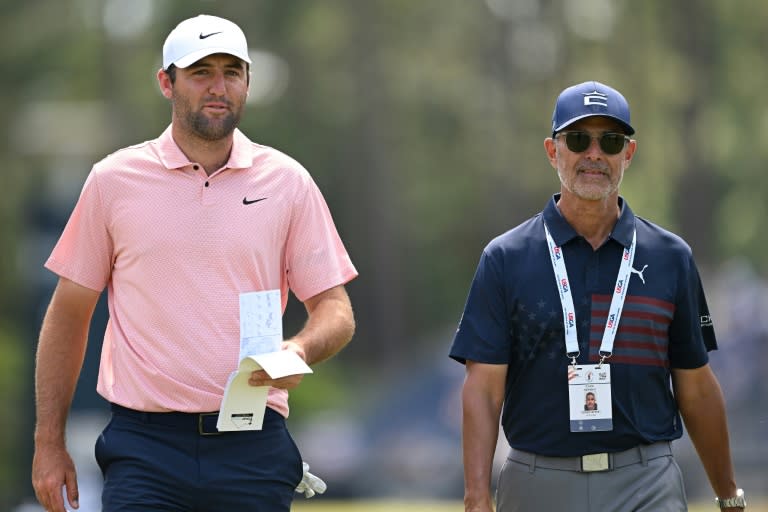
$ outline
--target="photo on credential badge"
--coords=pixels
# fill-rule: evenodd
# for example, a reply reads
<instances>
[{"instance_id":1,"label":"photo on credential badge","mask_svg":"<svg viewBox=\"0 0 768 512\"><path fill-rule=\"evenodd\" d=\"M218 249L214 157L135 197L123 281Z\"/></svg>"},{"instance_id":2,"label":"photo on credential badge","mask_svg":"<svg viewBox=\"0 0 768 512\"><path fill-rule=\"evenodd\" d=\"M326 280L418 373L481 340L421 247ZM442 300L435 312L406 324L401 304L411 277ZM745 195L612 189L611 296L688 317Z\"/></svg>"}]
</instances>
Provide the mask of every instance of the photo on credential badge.
<instances>
[{"instance_id":1,"label":"photo on credential badge","mask_svg":"<svg viewBox=\"0 0 768 512\"><path fill-rule=\"evenodd\" d=\"M578 366L572 370L576 373L569 383L570 431L575 432L588 432L612 430L612 416L610 378L610 367L607 363L602 365Z\"/></svg>"},{"instance_id":2,"label":"photo on credential badge","mask_svg":"<svg viewBox=\"0 0 768 512\"><path fill-rule=\"evenodd\" d=\"M597 398L595 392L591 391L587 391L585 396L584 411L597 411L598 407Z\"/></svg>"}]
</instances>

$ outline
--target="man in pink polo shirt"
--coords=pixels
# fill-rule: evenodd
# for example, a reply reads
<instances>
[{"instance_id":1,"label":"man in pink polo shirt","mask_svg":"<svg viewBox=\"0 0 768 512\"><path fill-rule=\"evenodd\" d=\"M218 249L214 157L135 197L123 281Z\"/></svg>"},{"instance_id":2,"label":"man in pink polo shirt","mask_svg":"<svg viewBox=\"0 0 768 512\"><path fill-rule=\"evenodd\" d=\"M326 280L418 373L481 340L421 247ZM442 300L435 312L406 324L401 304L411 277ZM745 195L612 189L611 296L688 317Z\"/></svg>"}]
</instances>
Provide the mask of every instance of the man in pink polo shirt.
<instances>
[{"instance_id":1,"label":"man in pink polo shirt","mask_svg":"<svg viewBox=\"0 0 768 512\"><path fill-rule=\"evenodd\" d=\"M252 142L237 128L248 92L250 58L245 37L239 26L221 18L203 15L181 22L167 37L163 50L163 68L156 73L160 88L172 107L172 124L156 139L120 150L94 165L64 231L45 266L60 277L41 329L36 368L37 419L32 479L39 500L48 512L64 512L63 485L70 505L77 508L78 492L75 469L64 442L65 423L83 360L89 324L100 293L107 288L110 316L103 342L97 391L112 404L113 417L96 444L96 457L104 475L103 511L217 511L288 512L295 488L302 478L302 459L284 424L288 411L288 390L302 383L301 374L272 380L262 371L253 372L249 384L270 387L262 431L217 432L215 413L220 407L228 376L237 367L240 347L239 295L251 291L280 290L284 310L290 289L305 305L309 316L304 329L281 345L311 365L334 355L350 341L355 327L351 305L343 285L358 275L338 235L324 199L306 169L283 153Z\"/></svg>"}]
</instances>

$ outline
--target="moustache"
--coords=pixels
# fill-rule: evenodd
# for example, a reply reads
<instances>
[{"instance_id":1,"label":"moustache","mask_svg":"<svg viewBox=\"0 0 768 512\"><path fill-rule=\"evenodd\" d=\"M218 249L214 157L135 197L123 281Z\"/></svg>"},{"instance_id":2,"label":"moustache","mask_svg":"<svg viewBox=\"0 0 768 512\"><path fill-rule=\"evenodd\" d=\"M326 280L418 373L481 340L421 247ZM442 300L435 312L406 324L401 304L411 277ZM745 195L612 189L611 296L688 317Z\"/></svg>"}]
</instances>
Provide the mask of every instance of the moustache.
<instances>
[{"instance_id":1,"label":"moustache","mask_svg":"<svg viewBox=\"0 0 768 512\"><path fill-rule=\"evenodd\" d=\"M609 172L608 166L606 164L599 162L581 162L576 168L577 172L588 171L598 171L607 175Z\"/></svg>"}]
</instances>

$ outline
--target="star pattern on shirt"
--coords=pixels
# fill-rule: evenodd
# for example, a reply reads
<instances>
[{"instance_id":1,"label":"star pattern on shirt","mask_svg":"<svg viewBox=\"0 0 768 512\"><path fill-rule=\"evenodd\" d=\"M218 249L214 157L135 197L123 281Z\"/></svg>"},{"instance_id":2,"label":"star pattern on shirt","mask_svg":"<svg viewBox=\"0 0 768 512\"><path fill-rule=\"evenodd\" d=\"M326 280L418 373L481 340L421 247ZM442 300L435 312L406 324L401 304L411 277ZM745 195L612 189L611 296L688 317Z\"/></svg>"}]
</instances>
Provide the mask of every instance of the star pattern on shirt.
<instances>
[{"instance_id":1,"label":"star pattern on shirt","mask_svg":"<svg viewBox=\"0 0 768 512\"><path fill-rule=\"evenodd\" d=\"M562 315L562 306L559 302L554 303L543 298L539 298L529 303L519 302L511 317L512 359L524 364L533 360L538 356L553 360L560 357L564 357L565 349L565 342ZM586 337L579 335L578 345L582 357L588 357L591 333L591 297L587 295L578 299L577 316L577 323L580 333L587 333Z\"/></svg>"},{"instance_id":2,"label":"star pattern on shirt","mask_svg":"<svg viewBox=\"0 0 768 512\"><path fill-rule=\"evenodd\" d=\"M553 359L560 356L562 352L563 329L560 314L554 306L542 297L531 304L519 303L511 318L513 328L511 333L514 340L512 347L516 359L521 362L532 361L540 354L548 358Z\"/></svg>"}]
</instances>

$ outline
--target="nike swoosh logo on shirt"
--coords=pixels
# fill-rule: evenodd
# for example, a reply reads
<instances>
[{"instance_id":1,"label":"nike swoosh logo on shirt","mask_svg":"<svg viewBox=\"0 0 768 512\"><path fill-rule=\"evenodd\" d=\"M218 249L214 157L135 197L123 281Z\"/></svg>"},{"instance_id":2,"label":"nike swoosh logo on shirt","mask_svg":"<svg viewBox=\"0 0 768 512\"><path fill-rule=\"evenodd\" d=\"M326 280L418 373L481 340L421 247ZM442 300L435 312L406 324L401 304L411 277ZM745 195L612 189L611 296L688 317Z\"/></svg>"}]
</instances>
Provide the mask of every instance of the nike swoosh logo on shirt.
<instances>
[{"instance_id":1,"label":"nike swoosh logo on shirt","mask_svg":"<svg viewBox=\"0 0 768 512\"><path fill-rule=\"evenodd\" d=\"M249 205L267 199L267 197L252 200L248 200L245 196L243 199L243 204L245 205Z\"/></svg>"}]
</instances>

